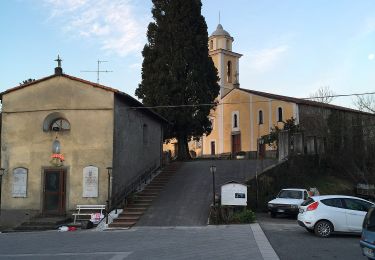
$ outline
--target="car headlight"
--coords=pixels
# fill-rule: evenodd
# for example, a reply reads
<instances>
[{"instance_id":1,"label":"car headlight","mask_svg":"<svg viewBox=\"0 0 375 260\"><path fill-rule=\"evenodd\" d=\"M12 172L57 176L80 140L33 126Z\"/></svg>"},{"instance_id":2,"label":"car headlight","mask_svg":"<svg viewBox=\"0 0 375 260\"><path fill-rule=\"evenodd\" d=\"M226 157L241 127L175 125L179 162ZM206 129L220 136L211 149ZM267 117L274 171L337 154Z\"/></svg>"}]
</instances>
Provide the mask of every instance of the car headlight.
<instances>
[{"instance_id":1,"label":"car headlight","mask_svg":"<svg viewBox=\"0 0 375 260\"><path fill-rule=\"evenodd\" d=\"M270 203L268 203L268 207L274 207L274 204Z\"/></svg>"},{"instance_id":2,"label":"car headlight","mask_svg":"<svg viewBox=\"0 0 375 260\"><path fill-rule=\"evenodd\" d=\"M294 209L298 208L298 205L290 205L290 207Z\"/></svg>"}]
</instances>

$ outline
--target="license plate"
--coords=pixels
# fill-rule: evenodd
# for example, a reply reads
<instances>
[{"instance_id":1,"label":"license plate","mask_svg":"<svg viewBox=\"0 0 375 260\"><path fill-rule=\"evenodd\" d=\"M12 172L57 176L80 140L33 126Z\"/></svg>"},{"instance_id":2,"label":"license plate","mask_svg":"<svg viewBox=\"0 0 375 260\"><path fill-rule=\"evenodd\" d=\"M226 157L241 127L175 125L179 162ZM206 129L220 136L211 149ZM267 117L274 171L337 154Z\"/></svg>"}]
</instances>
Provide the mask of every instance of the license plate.
<instances>
[{"instance_id":1,"label":"license plate","mask_svg":"<svg viewBox=\"0 0 375 260\"><path fill-rule=\"evenodd\" d=\"M365 247L363 249L364 256L365 255L369 257L374 257L374 251L372 249Z\"/></svg>"},{"instance_id":2,"label":"license plate","mask_svg":"<svg viewBox=\"0 0 375 260\"><path fill-rule=\"evenodd\" d=\"M279 209L276 211L281 213L286 211L282 209Z\"/></svg>"}]
</instances>

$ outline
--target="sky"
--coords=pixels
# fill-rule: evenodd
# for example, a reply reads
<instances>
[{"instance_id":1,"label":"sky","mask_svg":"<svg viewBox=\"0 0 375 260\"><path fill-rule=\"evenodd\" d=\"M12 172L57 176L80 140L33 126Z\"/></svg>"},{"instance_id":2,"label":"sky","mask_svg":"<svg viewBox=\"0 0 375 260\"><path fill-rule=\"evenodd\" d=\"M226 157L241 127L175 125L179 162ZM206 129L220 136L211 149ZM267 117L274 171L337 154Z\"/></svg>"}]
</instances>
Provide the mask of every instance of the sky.
<instances>
[{"instance_id":1,"label":"sky","mask_svg":"<svg viewBox=\"0 0 375 260\"><path fill-rule=\"evenodd\" d=\"M220 18L220 24L234 37L233 52L241 53L239 77L242 88L301 98L308 97L322 87L328 86L330 90L336 94L346 94L375 92L375 0L316 0L312 1L290 0L202 0L202 13L206 20L209 35L215 30ZM0 91L18 86L20 82L29 78L37 79L54 74L55 60L60 54L64 73L91 81L96 82L97 74L83 71L97 69L97 60L108 61L101 63L101 70L113 71L100 74L100 83L123 91L135 97L134 92L141 80L142 49L146 41L147 26L152 19L150 0L0 0L0 30L1 34L0 49ZM353 102L356 97L334 98L331 103L354 108Z\"/></svg>"}]
</instances>

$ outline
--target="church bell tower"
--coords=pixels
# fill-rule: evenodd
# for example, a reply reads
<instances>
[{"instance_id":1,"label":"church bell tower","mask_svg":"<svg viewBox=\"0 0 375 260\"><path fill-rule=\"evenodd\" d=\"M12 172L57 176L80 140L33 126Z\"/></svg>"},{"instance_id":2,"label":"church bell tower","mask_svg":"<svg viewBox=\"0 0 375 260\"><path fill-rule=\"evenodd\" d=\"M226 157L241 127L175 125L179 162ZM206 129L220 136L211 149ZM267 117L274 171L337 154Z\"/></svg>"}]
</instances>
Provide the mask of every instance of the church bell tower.
<instances>
[{"instance_id":1,"label":"church bell tower","mask_svg":"<svg viewBox=\"0 0 375 260\"><path fill-rule=\"evenodd\" d=\"M216 30L210 35L208 44L209 48L209 54L212 59L214 64L218 71L220 89L220 93L219 98L222 98L229 92L234 88L239 88L239 60L242 54L236 53L232 51L232 46L234 39L228 32L224 30L222 25L218 23Z\"/></svg>"}]
</instances>

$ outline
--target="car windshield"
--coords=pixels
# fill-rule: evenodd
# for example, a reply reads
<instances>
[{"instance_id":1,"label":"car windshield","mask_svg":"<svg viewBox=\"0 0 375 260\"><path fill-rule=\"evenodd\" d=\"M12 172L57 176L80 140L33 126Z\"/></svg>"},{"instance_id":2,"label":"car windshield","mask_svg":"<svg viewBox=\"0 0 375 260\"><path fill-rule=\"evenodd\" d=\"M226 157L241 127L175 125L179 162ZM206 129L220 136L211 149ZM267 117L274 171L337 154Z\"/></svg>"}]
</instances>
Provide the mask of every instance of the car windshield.
<instances>
[{"instance_id":1,"label":"car windshield","mask_svg":"<svg viewBox=\"0 0 375 260\"><path fill-rule=\"evenodd\" d=\"M373 231L375 231L375 208L373 207L371 207L366 215L366 216L363 223L363 228L366 229Z\"/></svg>"},{"instance_id":2,"label":"car windshield","mask_svg":"<svg viewBox=\"0 0 375 260\"><path fill-rule=\"evenodd\" d=\"M302 191L292 190L281 190L277 197L280 198L285 198L298 199L302 199L303 197L303 193Z\"/></svg>"}]
</instances>

